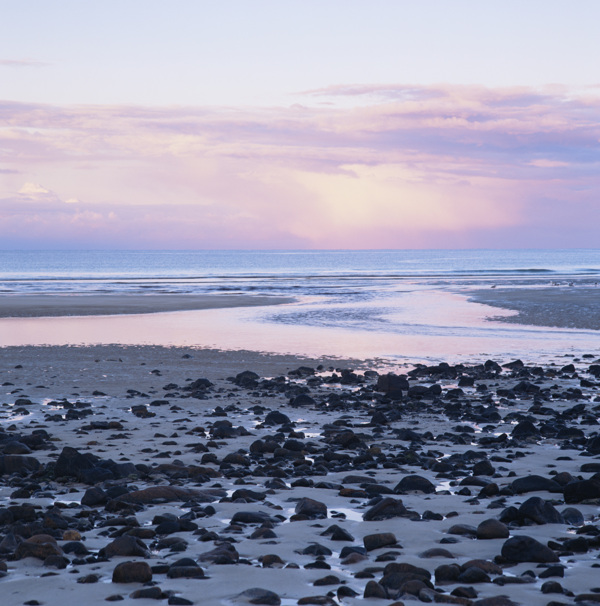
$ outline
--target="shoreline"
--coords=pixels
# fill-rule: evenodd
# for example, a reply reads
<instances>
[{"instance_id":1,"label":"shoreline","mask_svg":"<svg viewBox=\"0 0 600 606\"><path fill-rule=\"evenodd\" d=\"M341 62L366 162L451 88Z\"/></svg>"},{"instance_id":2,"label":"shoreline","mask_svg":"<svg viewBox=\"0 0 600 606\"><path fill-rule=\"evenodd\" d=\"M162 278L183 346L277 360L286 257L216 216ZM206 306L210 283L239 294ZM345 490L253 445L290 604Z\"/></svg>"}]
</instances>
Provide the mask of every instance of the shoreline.
<instances>
[{"instance_id":1,"label":"shoreline","mask_svg":"<svg viewBox=\"0 0 600 606\"><path fill-rule=\"evenodd\" d=\"M373 361L273 356L256 352L149 346L0 347L0 513L0 574L4 595L16 605L36 600L45 606L83 603L98 606L112 600L145 597L168 603L218 606L320 604L343 606L421 602L475 605L489 598L498 606L546 606L550 599L587 604L586 595L595 595L599 523L600 485L592 479L600 465L596 418L600 409L600 361L597 356L557 358L555 364L524 364L513 359L399 368L390 377ZM134 561L145 575L122 577L125 562Z\"/></svg>"},{"instance_id":2,"label":"shoreline","mask_svg":"<svg viewBox=\"0 0 600 606\"><path fill-rule=\"evenodd\" d=\"M14 295L0 295L0 318L26 318L125 315L216 309L278 305L294 302L295 298L260 295L206 295L160 294L141 295L137 294L46 294Z\"/></svg>"},{"instance_id":3,"label":"shoreline","mask_svg":"<svg viewBox=\"0 0 600 606\"><path fill-rule=\"evenodd\" d=\"M600 288L554 287L530 288L518 288L502 287L491 289L478 289L465 293L469 301L516 312L514 315L501 315L489 317L488 320L506 323L555 328L567 328L589 330L600 330Z\"/></svg>"}]
</instances>

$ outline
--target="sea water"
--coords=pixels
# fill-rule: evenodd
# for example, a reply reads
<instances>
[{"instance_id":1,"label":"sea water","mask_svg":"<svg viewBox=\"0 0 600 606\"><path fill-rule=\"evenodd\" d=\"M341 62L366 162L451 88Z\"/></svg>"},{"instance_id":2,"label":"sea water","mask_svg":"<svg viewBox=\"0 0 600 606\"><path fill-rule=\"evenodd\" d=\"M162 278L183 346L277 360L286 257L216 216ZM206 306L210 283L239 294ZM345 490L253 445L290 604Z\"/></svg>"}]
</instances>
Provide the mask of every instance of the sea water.
<instances>
[{"instance_id":1,"label":"sea water","mask_svg":"<svg viewBox=\"0 0 600 606\"><path fill-rule=\"evenodd\" d=\"M469 302L467 293L474 288L500 287L535 288L573 283L579 288L593 288L600 279L600 250L379 250L375 251L0 251L0 293L7 295L49 293L75 296L89 294L174 294L250 294L294 297L294 303L279 306L161 313L134 317L10 319L0 320L0 345L106 343L151 344L230 348L314 355L414 358L429 360L500 355L528 357L598 350L599 332L513 325L489 320L510 312Z\"/></svg>"}]
</instances>

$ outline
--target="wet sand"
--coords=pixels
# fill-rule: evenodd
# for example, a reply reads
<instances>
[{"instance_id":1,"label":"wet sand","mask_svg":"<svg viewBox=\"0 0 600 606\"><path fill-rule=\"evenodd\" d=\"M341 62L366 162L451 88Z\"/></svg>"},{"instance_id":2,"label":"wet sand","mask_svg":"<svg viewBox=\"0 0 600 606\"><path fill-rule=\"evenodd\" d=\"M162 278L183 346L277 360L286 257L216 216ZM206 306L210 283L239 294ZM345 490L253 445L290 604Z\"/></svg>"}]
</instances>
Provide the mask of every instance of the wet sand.
<instances>
[{"instance_id":1,"label":"wet sand","mask_svg":"<svg viewBox=\"0 0 600 606\"><path fill-rule=\"evenodd\" d=\"M470 295L469 300L491 306L516 311L515 315L494 316L489 319L496 321L527 325L596 330L600 330L600 287L562 287L526 288L499 288L473 291Z\"/></svg>"},{"instance_id":2,"label":"wet sand","mask_svg":"<svg viewBox=\"0 0 600 606\"><path fill-rule=\"evenodd\" d=\"M243 307L274 305L292 302L293 298L243 295L209 295L157 294L149 295L117 294L95 295L75 294L64 295L54 294L38 294L34 295L10 295L0 296L0 318L33 317L94 316L137 314Z\"/></svg>"}]
</instances>

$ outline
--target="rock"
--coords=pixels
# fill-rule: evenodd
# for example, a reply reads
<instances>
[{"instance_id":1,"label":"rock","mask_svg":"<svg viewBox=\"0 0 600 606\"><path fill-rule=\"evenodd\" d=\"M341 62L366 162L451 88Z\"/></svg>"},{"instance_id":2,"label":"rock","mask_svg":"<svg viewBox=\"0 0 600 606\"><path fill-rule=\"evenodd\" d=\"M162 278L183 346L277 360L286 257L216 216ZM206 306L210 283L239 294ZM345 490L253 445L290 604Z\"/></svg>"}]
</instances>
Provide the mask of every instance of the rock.
<instances>
[{"instance_id":1,"label":"rock","mask_svg":"<svg viewBox=\"0 0 600 606\"><path fill-rule=\"evenodd\" d=\"M234 601L245 603L259 605L280 606L281 600L277 594L269 590L260 588L250 588L237 595Z\"/></svg>"},{"instance_id":2,"label":"rock","mask_svg":"<svg viewBox=\"0 0 600 606\"><path fill-rule=\"evenodd\" d=\"M518 423L513 429L511 433L513 438L517 438L540 437L540 433L536 426L529 420L525 420Z\"/></svg>"},{"instance_id":3,"label":"rock","mask_svg":"<svg viewBox=\"0 0 600 606\"><path fill-rule=\"evenodd\" d=\"M300 394L295 397L289 402L292 407L296 407L307 406L312 407L316 405L316 401L311 397L306 394Z\"/></svg>"},{"instance_id":4,"label":"rock","mask_svg":"<svg viewBox=\"0 0 600 606\"><path fill-rule=\"evenodd\" d=\"M267 513L258 511L259 512L245 511L239 511L234 514L231 520L231 524L278 524L280 520L271 516Z\"/></svg>"},{"instance_id":5,"label":"rock","mask_svg":"<svg viewBox=\"0 0 600 606\"><path fill-rule=\"evenodd\" d=\"M266 416L264 422L265 425L282 425L290 423L290 418L286 415L278 411L270 411Z\"/></svg>"},{"instance_id":6,"label":"rock","mask_svg":"<svg viewBox=\"0 0 600 606\"><path fill-rule=\"evenodd\" d=\"M323 518L327 518L327 507L325 503L306 497L299 500L296 506L295 511L296 514L305 516L311 519Z\"/></svg>"},{"instance_id":7,"label":"rock","mask_svg":"<svg viewBox=\"0 0 600 606\"><path fill-rule=\"evenodd\" d=\"M480 583L487 583L492 582L490 578L480 567L471 566L462 571L456 580L461 583L471 584Z\"/></svg>"},{"instance_id":8,"label":"rock","mask_svg":"<svg viewBox=\"0 0 600 606\"><path fill-rule=\"evenodd\" d=\"M213 488L209 489L196 490L183 488L173 486L153 486L145 489L130 492L118 497L118 500L125 503L138 504L149 504L157 502L185 501L193 499L200 499L204 502L214 501L227 495L227 491Z\"/></svg>"},{"instance_id":9,"label":"rock","mask_svg":"<svg viewBox=\"0 0 600 606\"><path fill-rule=\"evenodd\" d=\"M508 562L530 562L547 563L558 562L559 558L551 549L528 536L520 535L508 539L502 546L501 554Z\"/></svg>"},{"instance_id":10,"label":"rock","mask_svg":"<svg viewBox=\"0 0 600 606\"><path fill-rule=\"evenodd\" d=\"M370 580L366 585L363 595L363 599L371 598L388 599L387 593L384 587L374 580Z\"/></svg>"},{"instance_id":11,"label":"rock","mask_svg":"<svg viewBox=\"0 0 600 606\"><path fill-rule=\"evenodd\" d=\"M203 553L198 556L198 560L202 562L209 562L220 565L235 564L239 559L239 555L233 544L225 541L223 544L216 546L213 550Z\"/></svg>"},{"instance_id":12,"label":"rock","mask_svg":"<svg viewBox=\"0 0 600 606\"><path fill-rule=\"evenodd\" d=\"M465 524L455 524L448 529L448 534L463 536L467 536L473 538L475 538L477 534L477 529L471 525Z\"/></svg>"},{"instance_id":13,"label":"rock","mask_svg":"<svg viewBox=\"0 0 600 606\"><path fill-rule=\"evenodd\" d=\"M523 478L518 478L511 483L512 490L517 494L521 494L529 492L547 491L555 493L562 492L562 488L556 481L537 475L531 475Z\"/></svg>"},{"instance_id":14,"label":"rock","mask_svg":"<svg viewBox=\"0 0 600 606\"><path fill-rule=\"evenodd\" d=\"M583 480L570 483L564 486L564 498L566 503L580 503L587 500L600 498L600 479L590 478L592 479Z\"/></svg>"},{"instance_id":15,"label":"rock","mask_svg":"<svg viewBox=\"0 0 600 606\"><path fill-rule=\"evenodd\" d=\"M564 593L564 590L560 583L553 581L547 581L542 584L541 589L542 593L546 594L553 593L557 593L561 594Z\"/></svg>"},{"instance_id":16,"label":"rock","mask_svg":"<svg viewBox=\"0 0 600 606\"><path fill-rule=\"evenodd\" d=\"M582 526L584 523L584 517L582 513L578 509L571 507L566 507L561 513L562 516L565 523L574 526Z\"/></svg>"},{"instance_id":17,"label":"rock","mask_svg":"<svg viewBox=\"0 0 600 606\"><path fill-rule=\"evenodd\" d=\"M470 606L520 606L520 604L511 600L505 596L493 596L472 602Z\"/></svg>"},{"instance_id":18,"label":"rock","mask_svg":"<svg viewBox=\"0 0 600 606\"><path fill-rule=\"evenodd\" d=\"M145 587L137 590L131 593L129 597L133 599L148 599L161 600L166 597L158 586L151 587Z\"/></svg>"},{"instance_id":19,"label":"rock","mask_svg":"<svg viewBox=\"0 0 600 606\"><path fill-rule=\"evenodd\" d=\"M476 533L477 539L481 540L485 540L503 538L509 538L509 531L507 526L503 523L494 519L489 519L481 522L477 528Z\"/></svg>"},{"instance_id":20,"label":"rock","mask_svg":"<svg viewBox=\"0 0 600 606\"><path fill-rule=\"evenodd\" d=\"M202 568L196 565L186 566L178 566L172 565L167 572L167 577L172 579L181 578L199 579L204 578L204 572Z\"/></svg>"},{"instance_id":21,"label":"rock","mask_svg":"<svg viewBox=\"0 0 600 606\"><path fill-rule=\"evenodd\" d=\"M26 475L41 469L42 465L36 458L17 454L5 454L0 456L0 475L16 473Z\"/></svg>"},{"instance_id":22,"label":"rock","mask_svg":"<svg viewBox=\"0 0 600 606\"><path fill-rule=\"evenodd\" d=\"M18 545L14 556L16 560L18 560L29 557L45 560L50 556L62 556L63 553L60 547L56 544L56 540L52 537L48 535L35 535Z\"/></svg>"},{"instance_id":23,"label":"rock","mask_svg":"<svg viewBox=\"0 0 600 606\"><path fill-rule=\"evenodd\" d=\"M94 507L105 504L108 500L108 497L105 492L101 489L97 487L92 487L87 489L83 496L81 500L82 505L90 507Z\"/></svg>"},{"instance_id":24,"label":"rock","mask_svg":"<svg viewBox=\"0 0 600 606\"><path fill-rule=\"evenodd\" d=\"M259 375L252 371L244 371L237 374L234 380L234 383L239 386L248 389L253 389L258 386Z\"/></svg>"},{"instance_id":25,"label":"rock","mask_svg":"<svg viewBox=\"0 0 600 606\"><path fill-rule=\"evenodd\" d=\"M435 547L437 548L431 548L419 554L419 557L425 559L437 557L448 558L452 558L456 557L447 550L443 548Z\"/></svg>"},{"instance_id":26,"label":"rock","mask_svg":"<svg viewBox=\"0 0 600 606\"><path fill-rule=\"evenodd\" d=\"M146 562L136 561L127 561L117 565L113 571L112 580L113 583L145 583L152 580L152 571L150 567Z\"/></svg>"},{"instance_id":27,"label":"rock","mask_svg":"<svg viewBox=\"0 0 600 606\"><path fill-rule=\"evenodd\" d=\"M4 455L27 455L31 453L31 449L26 445L16 440L14 440L5 444L2 450Z\"/></svg>"},{"instance_id":28,"label":"rock","mask_svg":"<svg viewBox=\"0 0 600 606\"><path fill-rule=\"evenodd\" d=\"M408 511L400 499L394 499L390 497L384 497L363 514L363 521L376 521L404 516L408 513Z\"/></svg>"},{"instance_id":29,"label":"rock","mask_svg":"<svg viewBox=\"0 0 600 606\"><path fill-rule=\"evenodd\" d=\"M149 557L150 554L145 544L139 538L128 535L124 535L117 538L110 543L99 552L103 557L110 558L116 556L121 556L130 557L134 556L143 557Z\"/></svg>"},{"instance_id":30,"label":"rock","mask_svg":"<svg viewBox=\"0 0 600 606\"><path fill-rule=\"evenodd\" d=\"M428 494L435 493L435 486L427 479L418 475L412 475L404 477L393 490L397 494L421 493Z\"/></svg>"},{"instance_id":31,"label":"rock","mask_svg":"<svg viewBox=\"0 0 600 606\"><path fill-rule=\"evenodd\" d=\"M537 524L545 524L549 523L564 524L564 520L561 514L556 510L552 504L539 497L531 497L524 502L518 509L519 518L524 521L529 519Z\"/></svg>"},{"instance_id":32,"label":"rock","mask_svg":"<svg viewBox=\"0 0 600 606\"><path fill-rule=\"evenodd\" d=\"M397 541L395 535L389 532L384 533L379 533L368 535L363 538L363 542L366 550L369 551L383 547L392 545L396 545Z\"/></svg>"}]
</instances>

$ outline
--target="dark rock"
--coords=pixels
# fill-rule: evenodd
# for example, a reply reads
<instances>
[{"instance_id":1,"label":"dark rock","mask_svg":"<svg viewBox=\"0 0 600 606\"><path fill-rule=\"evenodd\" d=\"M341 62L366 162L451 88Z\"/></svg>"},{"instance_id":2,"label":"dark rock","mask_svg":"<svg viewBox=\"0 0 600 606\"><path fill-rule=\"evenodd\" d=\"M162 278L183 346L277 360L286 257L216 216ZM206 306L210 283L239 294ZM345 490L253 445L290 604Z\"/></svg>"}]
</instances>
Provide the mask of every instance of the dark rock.
<instances>
[{"instance_id":1,"label":"dark rock","mask_svg":"<svg viewBox=\"0 0 600 606\"><path fill-rule=\"evenodd\" d=\"M461 572L457 579L458 582L463 583L473 584L478 583L487 583L492 582L490 578L482 569L478 567L473 566L468 568Z\"/></svg>"},{"instance_id":2,"label":"dark rock","mask_svg":"<svg viewBox=\"0 0 600 606\"><path fill-rule=\"evenodd\" d=\"M286 415L278 411L270 411L266 416L264 422L265 425L282 425L290 423L290 418Z\"/></svg>"},{"instance_id":3,"label":"dark rock","mask_svg":"<svg viewBox=\"0 0 600 606\"><path fill-rule=\"evenodd\" d=\"M586 500L600 498L600 479L593 479L582 480L570 483L564 486L564 498L566 503L580 503Z\"/></svg>"},{"instance_id":4,"label":"dark rock","mask_svg":"<svg viewBox=\"0 0 600 606\"><path fill-rule=\"evenodd\" d=\"M366 585L363 595L363 599L372 598L387 599L388 597L387 593L384 587L374 580L370 580Z\"/></svg>"},{"instance_id":5,"label":"dark rock","mask_svg":"<svg viewBox=\"0 0 600 606\"><path fill-rule=\"evenodd\" d=\"M430 494L435 492L435 486L428 479L418 475L411 475L405 477L398 483L394 489L395 494L421 493Z\"/></svg>"},{"instance_id":6,"label":"dark rock","mask_svg":"<svg viewBox=\"0 0 600 606\"><path fill-rule=\"evenodd\" d=\"M94 507L105 504L108 500L107 494L101 489L97 487L92 487L87 489L83 496L81 500L81 504L90 507Z\"/></svg>"},{"instance_id":7,"label":"dark rock","mask_svg":"<svg viewBox=\"0 0 600 606\"><path fill-rule=\"evenodd\" d=\"M571 507L566 507L561 513L565 523L574 526L582 526L584 523L584 517L582 513L578 509Z\"/></svg>"},{"instance_id":8,"label":"dark rock","mask_svg":"<svg viewBox=\"0 0 600 606\"><path fill-rule=\"evenodd\" d=\"M477 528L476 535L478 539L483 540L503 538L509 538L509 531L507 526L503 523L494 519L489 519L481 522Z\"/></svg>"},{"instance_id":9,"label":"dark rock","mask_svg":"<svg viewBox=\"0 0 600 606\"><path fill-rule=\"evenodd\" d=\"M299 500L294 511L297 514L306 516L311 519L322 518L327 518L327 507L325 503L306 497Z\"/></svg>"},{"instance_id":10,"label":"dark rock","mask_svg":"<svg viewBox=\"0 0 600 606\"><path fill-rule=\"evenodd\" d=\"M269 590L258 588L250 588L241 593L236 596L236 601L240 601L257 605L280 606L281 600L277 594Z\"/></svg>"},{"instance_id":11,"label":"dark rock","mask_svg":"<svg viewBox=\"0 0 600 606\"><path fill-rule=\"evenodd\" d=\"M547 563L558 562L559 558L551 549L532 538L524 535L519 535L508 539L502 546L501 554L508 562L532 562Z\"/></svg>"},{"instance_id":12,"label":"dark rock","mask_svg":"<svg viewBox=\"0 0 600 606\"><path fill-rule=\"evenodd\" d=\"M516 479L511 483L511 487L515 494L520 494L529 492L546 491L557 493L562 492L562 488L556 481L537 475L531 475L526 477Z\"/></svg>"},{"instance_id":13,"label":"dark rock","mask_svg":"<svg viewBox=\"0 0 600 606\"><path fill-rule=\"evenodd\" d=\"M133 599L148 599L161 600L166 597L158 586L151 587L145 587L137 590L131 593L129 597Z\"/></svg>"},{"instance_id":14,"label":"dark rock","mask_svg":"<svg viewBox=\"0 0 600 606\"><path fill-rule=\"evenodd\" d=\"M407 516L408 511L400 499L394 499L390 497L384 497L363 514L363 520L368 521L376 521L398 517Z\"/></svg>"},{"instance_id":15,"label":"dark rock","mask_svg":"<svg viewBox=\"0 0 600 606\"><path fill-rule=\"evenodd\" d=\"M564 520L561 514L556 510L552 504L539 497L531 497L522 504L518 510L518 515L521 520L530 520L538 524L545 524L549 523L564 524Z\"/></svg>"},{"instance_id":16,"label":"dark rock","mask_svg":"<svg viewBox=\"0 0 600 606\"><path fill-rule=\"evenodd\" d=\"M17 454L6 454L1 456L0 457L0 475L16 473L26 475L41 469L42 465L36 458Z\"/></svg>"},{"instance_id":17,"label":"dark rock","mask_svg":"<svg viewBox=\"0 0 600 606\"><path fill-rule=\"evenodd\" d=\"M152 580L152 571L150 567L146 562L134 561L127 561L117 565L113 571L112 580L113 583L145 583Z\"/></svg>"},{"instance_id":18,"label":"dark rock","mask_svg":"<svg viewBox=\"0 0 600 606\"><path fill-rule=\"evenodd\" d=\"M210 562L214 564L224 565L235 564L239 559L239 555L233 544L226 542L214 548L210 551L203 553L198 556L198 560L202 562Z\"/></svg>"},{"instance_id":19,"label":"dark rock","mask_svg":"<svg viewBox=\"0 0 600 606\"><path fill-rule=\"evenodd\" d=\"M110 558L116 556L121 556L130 557L134 556L141 557L149 557L150 554L145 544L139 538L128 535L124 535L117 538L110 543L99 552L103 557Z\"/></svg>"},{"instance_id":20,"label":"dark rock","mask_svg":"<svg viewBox=\"0 0 600 606\"><path fill-rule=\"evenodd\" d=\"M363 538L363 542L366 550L369 551L383 547L392 545L396 545L397 541L395 535L389 532L384 533L379 533L368 535Z\"/></svg>"}]
</instances>

